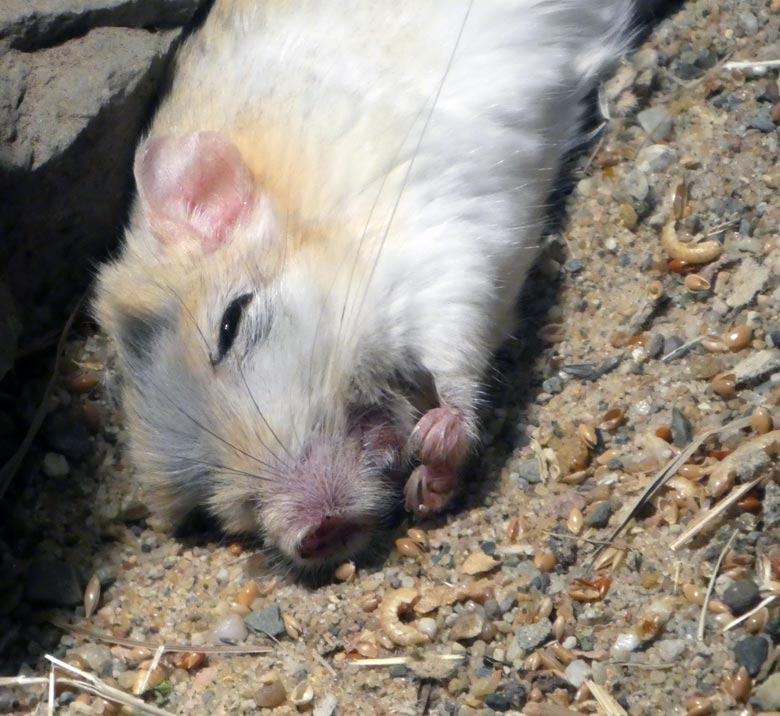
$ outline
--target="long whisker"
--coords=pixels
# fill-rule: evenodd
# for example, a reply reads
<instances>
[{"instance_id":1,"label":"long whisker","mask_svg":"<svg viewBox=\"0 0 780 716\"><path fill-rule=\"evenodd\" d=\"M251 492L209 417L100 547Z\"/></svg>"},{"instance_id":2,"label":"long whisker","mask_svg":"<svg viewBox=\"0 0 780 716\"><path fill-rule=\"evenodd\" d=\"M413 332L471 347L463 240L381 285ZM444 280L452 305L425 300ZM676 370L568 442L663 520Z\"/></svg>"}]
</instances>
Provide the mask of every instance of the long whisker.
<instances>
[{"instance_id":1,"label":"long whisker","mask_svg":"<svg viewBox=\"0 0 780 716\"><path fill-rule=\"evenodd\" d=\"M239 361L238 369L247 392L255 408L257 413L275 440L290 459L294 459L292 455L285 445L271 426L269 422L260 408L246 379L242 366ZM261 443L275 459L285 467L290 468L289 464L279 458L275 452L270 447L261 441Z\"/></svg>"},{"instance_id":2,"label":"long whisker","mask_svg":"<svg viewBox=\"0 0 780 716\"><path fill-rule=\"evenodd\" d=\"M214 471L226 474L232 474L247 477L264 481L271 481L270 477L260 474L229 467L218 463L214 463L184 455L173 453L161 452L163 456L172 460L179 460L209 468Z\"/></svg>"}]
</instances>

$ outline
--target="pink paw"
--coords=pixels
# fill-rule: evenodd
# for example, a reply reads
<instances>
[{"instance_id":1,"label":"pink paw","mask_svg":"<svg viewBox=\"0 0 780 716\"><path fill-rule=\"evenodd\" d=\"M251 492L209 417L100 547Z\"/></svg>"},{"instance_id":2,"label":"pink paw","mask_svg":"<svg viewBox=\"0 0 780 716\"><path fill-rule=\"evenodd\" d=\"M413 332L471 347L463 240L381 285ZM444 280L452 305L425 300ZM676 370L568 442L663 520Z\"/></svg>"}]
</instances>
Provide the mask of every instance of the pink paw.
<instances>
[{"instance_id":1,"label":"pink paw","mask_svg":"<svg viewBox=\"0 0 780 716\"><path fill-rule=\"evenodd\" d=\"M412 451L417 453L421 462L426 465L444 465L459 467L464 460L471 446L472 440L467 422L462 413L450 407L439 407L427 411L420 419L410 435L409 445Z\"/></svg>"},{"instance_id":2,"label":"pink paw","mask_svg":"<svg viewBox=\"0 0 780 716\"><path fill-rule=\"evenodd\" d=\"M458 490L460 480L455 469L444 465L434 466L424 464L417 467L409 478L404 488L406 509L420 516L442 511L449 503Z\"/></svg>"}]
</instances>

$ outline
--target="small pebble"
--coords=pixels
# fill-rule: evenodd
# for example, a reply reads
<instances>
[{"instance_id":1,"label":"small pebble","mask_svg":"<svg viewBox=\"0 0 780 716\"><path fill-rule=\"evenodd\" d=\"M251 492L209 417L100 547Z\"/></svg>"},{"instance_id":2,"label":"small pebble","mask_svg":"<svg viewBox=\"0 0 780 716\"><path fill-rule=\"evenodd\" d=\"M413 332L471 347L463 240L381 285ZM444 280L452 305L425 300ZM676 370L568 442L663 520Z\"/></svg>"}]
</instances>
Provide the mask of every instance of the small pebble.
<instances>
[{"instance_id":1,"label":"small pebble","mask_svg":"<svg viewBox=\"0 0 780 716\"><path fill-rule=\"evenodd\" d=\"M69 474L70 468L66 458L62 455L57 453L48 452L43 456L42 469L46 476L52 478L63 477Z\"/></svg>"},{"instance_id":2,"label":"small pebble","mask_svg":"<svg viewBox=\"0 0 780 716\"><path fill-rule=\"evenodd\" d=\"M515 641L520 648L527 652L539 646L547 641L552 635L552 626L548 619L543 619L534 624L523 625L515 630Z\"/></svg>"},{"instance_id":3,"label":"small pebble","mask_svg":"<svg viewBox=\"0 0 780 716\"><path fill-rule=\"evenodd\" d=\"M759 588L752 579L743 579L732 582L724 591L722 595L722 599L736 616L743 614L760 601L760 595Z\"/></svg>"},{"instance_id":4,"label":"small pebble","mask_svg":"<svg viewBox=\"0 0 780 716\"><path fill-rule=\"evenodd\" d=\"M585 525L597 528L602 528L607 526L612 513L612 509L609 503L605 501L600 501L593 504L585 516Z\"/></svg>"},{"instance_id":5,"label":"small pebble","mask_svg":"<svg viewBox=\"0 0 780 716\"><path fill-rule=\"evenodd\" d=\"M283 704L287 696L284 687L278 677L274 673L269 673L261 677L259 686L255 692L254 697L257 706L264 708L274 708Z\"/></svg>"},{"instance_id":6,"label":"small pebble","mask_svg":"<svg viewBox=\"0 0 780 716\"><path fill-rule=\"evenodd\" d=\"M751 677L755 677L760 671L768 655L768 649L769 645L767 639L762 636L749 636L738 641L734 648L734 657L737 663L745 667Z\"/></svg>"},{"instance_id":7,"label":"small pebble","mask_svg":"<svg viewBox=\"0 0 780 716\"><path fill-rule=\"evenodd\" d=\"M586 661L579 659L574 659L566 668L564 672L569 683L576 688L579 688L585 681L585 680L590 678L592 671L590 666Z\"/></svg>"},{"instance_id":8,"label":"small pebble","mask_svg":"<svg viewBox=\"0 0 780 716\"><path fill-rule=\"evenodd\" d=\"M667 139L672 131L673 123L672 115L664 106L656 106L641 111L637 115L637 120L642 128L654 142L660 142Z\"/></svg>"},{"instance_id":9,"label":"small pebble","mask_svg":"<svg viewBox=\"0 0 780 716\"><path fill-rule=\"evenodd\" d=\"M755 689L754 694L760 708L766 711L773 711L780 710L780 673L774 673Z\"/></svg>"},{"instance_id":10,"label":"small pebble","mask_svg":"<svg viewBox=\"0 0 780 716\"><path fill-rule=\"evenodd\" d=\"M256 633L266 634L277 637L287 632L280 608L276 604L262 609L254 611L247 615L244 620L246 627Z\"/></svg>"},{"instance_id":11,"label":"small pebble","mask_svg":"<svg viewBox=\"0 0 780 716\"><path fill-rule=\"evenodd\" d=\"M499 712L504 712L509 710L512 706L509 700L501 694L494 693L487 696L484 702L487 707Z\"/></svg>"},{"instance_id":12,"label":"small pebble","mask_svg":"<svg viewBox=\"0 0 780 716\"><path fill-rule=\"evenodd\" d=\"M237 614L232 613L225 616L217 625L214 631L217 640L229 644L237 644L242 642L247 638L248 631L243 619Z\"/></svg>"}]
</instances>

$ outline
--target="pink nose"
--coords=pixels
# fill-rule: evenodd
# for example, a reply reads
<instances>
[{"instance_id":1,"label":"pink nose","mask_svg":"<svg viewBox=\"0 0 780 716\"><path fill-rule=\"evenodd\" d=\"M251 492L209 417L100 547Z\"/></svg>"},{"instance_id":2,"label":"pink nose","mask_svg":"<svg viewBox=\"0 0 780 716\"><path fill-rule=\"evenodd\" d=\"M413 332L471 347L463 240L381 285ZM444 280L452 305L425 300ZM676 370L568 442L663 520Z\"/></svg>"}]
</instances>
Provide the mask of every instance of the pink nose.
<instances>
[{"instance_id":1,"label":"pink nose","mask_svg":"<svg viewBox=\"0 0 780 716\"><path fill-rule=\"evenodd\" d=\"M326 515L317 527L311 529L303 539L298 549L299 556L304 559L326 558L340 552L348 551L350 546L354 541L360 530L360 524L337 516Z\"/></svg>"}]
</instances>

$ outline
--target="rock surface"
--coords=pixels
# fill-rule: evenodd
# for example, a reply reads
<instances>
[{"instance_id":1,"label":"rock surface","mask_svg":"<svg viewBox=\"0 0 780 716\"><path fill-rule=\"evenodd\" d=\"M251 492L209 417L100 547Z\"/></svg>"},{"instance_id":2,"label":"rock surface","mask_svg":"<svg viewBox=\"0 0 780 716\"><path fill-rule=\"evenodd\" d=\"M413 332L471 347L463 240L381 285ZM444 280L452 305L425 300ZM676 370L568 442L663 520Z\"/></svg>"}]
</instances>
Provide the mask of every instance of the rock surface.
<instances>
[{"instance_id":1,"label":"rock surface","mask_svg":"<svg viewBox=\"0 0 780 716\"><path fill-rule=\"evenodd\" d=\"M5 0L0 5L0 195L4 198L0 217L0 280L6 283L18 315L24 316L18 350L29 349L61 326L77 295L85 289L94 261L116 243L130 186L130 171L133 148L183 26L192 20L204 0ZM0 320L0 345L13 345L15 324ZM9 361L3 353L0 369Z\"/></svg>"}]
</instances>

